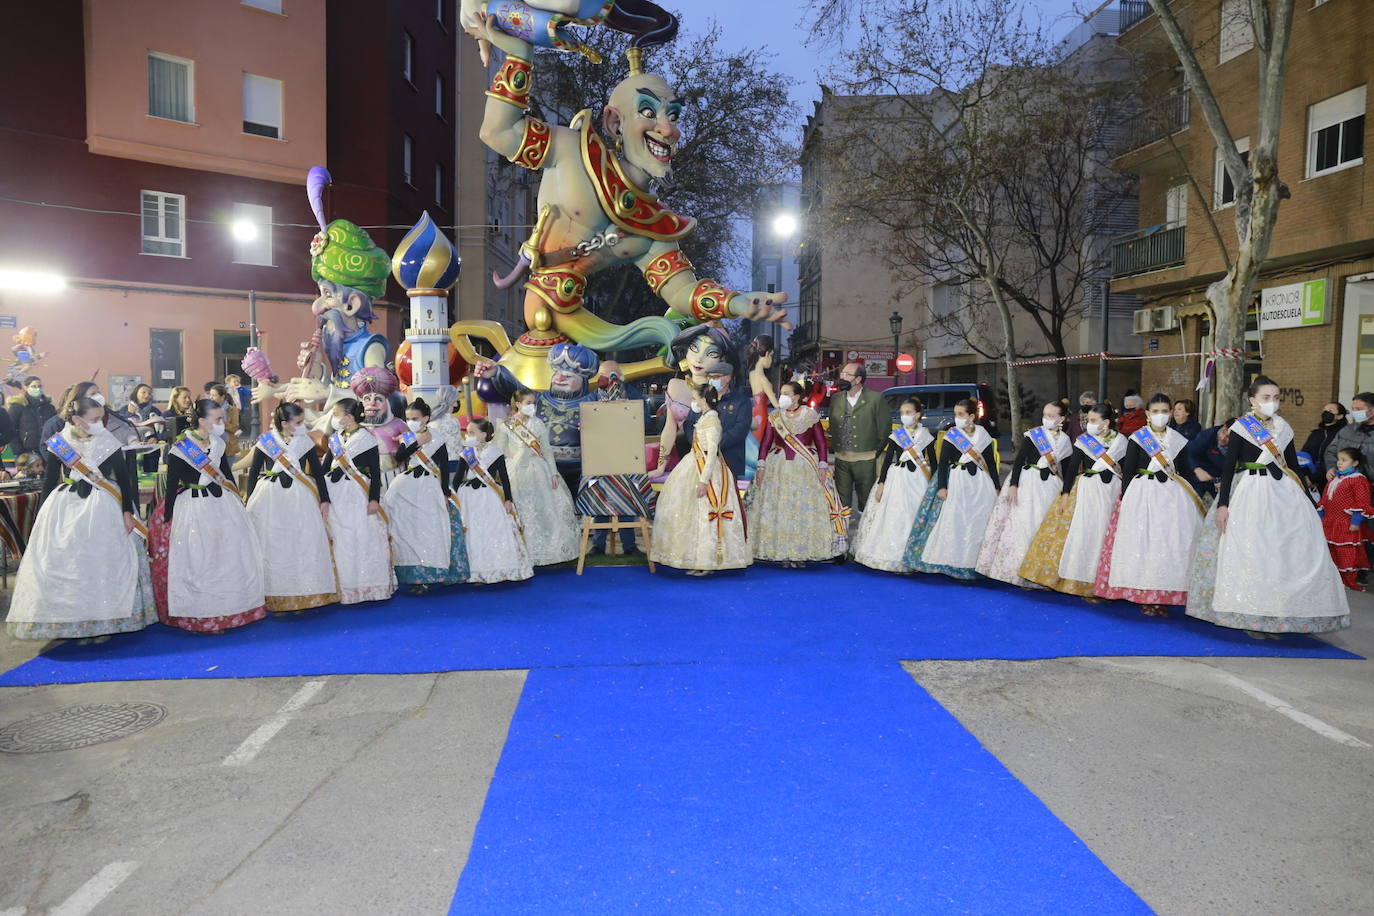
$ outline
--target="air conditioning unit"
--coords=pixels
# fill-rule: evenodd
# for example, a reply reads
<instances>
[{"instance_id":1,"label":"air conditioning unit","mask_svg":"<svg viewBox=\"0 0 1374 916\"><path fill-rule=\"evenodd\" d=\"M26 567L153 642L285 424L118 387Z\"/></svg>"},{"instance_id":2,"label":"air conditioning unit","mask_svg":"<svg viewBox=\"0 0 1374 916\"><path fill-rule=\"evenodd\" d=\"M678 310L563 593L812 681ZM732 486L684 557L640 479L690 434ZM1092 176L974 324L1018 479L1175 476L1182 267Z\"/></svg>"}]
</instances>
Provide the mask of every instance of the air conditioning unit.
<instances>
[{"instance_id":1,"label":"air conditioning unit","mask_svg":"<svg viewBox=\"0 0 1374 916\"><path fill-rule=\"evenodd\" d=\"M1170 306L1153 308L1152 331L1166 331L1175 329L1179 326L1174 307Z\"/></svg>"},{"instance_id":2,"label":"air conditioning unit","mask_svg":"<svg viewBox=\"0 0 1374 916\"><path fill-rule=\"evenodd\" d=\"M1132 330L1133 334L1147 334L1153 330L1153 320L1152 309L1141 309L1133 311L1133 326Z\"/></svg>"}]
</instances>

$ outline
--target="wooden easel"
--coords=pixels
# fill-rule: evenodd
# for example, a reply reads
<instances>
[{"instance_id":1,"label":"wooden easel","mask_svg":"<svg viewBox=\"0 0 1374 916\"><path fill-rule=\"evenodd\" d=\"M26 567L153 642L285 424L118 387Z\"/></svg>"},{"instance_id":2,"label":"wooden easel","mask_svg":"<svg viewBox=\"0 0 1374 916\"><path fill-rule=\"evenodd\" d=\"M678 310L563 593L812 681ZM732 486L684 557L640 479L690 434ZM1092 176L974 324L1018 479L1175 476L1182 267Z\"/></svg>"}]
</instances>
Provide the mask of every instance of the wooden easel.
<instances>
[{"instance_id":1,"label":"wooden easel","mask_svg":"<svg viewBox=\"0 0 1374 916\"><path fill-rule=\"evenodd\" d=\"M588 550L591 531L596 530L605 530L609 532L607 543L607 555L611 555L619 537L619 532L623 529L636 530L651 574L656 571L651 553L650 530L649 520L643 516L636 516L625 522L619 516L610 516L608 522L597 522L590 516L583 516L577 574L582 575Z\"/></svg>"}]
</instances>

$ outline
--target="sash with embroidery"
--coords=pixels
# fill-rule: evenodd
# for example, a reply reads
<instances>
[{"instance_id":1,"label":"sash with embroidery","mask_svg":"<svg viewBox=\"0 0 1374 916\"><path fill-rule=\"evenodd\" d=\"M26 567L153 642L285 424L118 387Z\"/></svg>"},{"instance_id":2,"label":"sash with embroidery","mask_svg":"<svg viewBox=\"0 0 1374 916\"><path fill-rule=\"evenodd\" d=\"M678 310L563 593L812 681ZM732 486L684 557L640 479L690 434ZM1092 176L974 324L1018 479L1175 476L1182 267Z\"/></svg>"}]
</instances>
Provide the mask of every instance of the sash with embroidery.
<instances>
[{"instance_id":1,"label":"sash with embroidery","mask_svg":"<svg viewBox=\"0 0 1374 916\"><path fill-rule=\"evenodd\" d=\"M945 441L950 442L963 454L968 457L981 470L992 475L981 454L977 451L969 437L956 427L948 430L945 435Z\"/></svg>"},{"instance_id":2,"label":"sash with embroidery","mask_svg":"<svg viewBox=\"0 0 1374 916\"><path fill-rule=\"evenodd\" d=\"M319 501L320 494L314 481L304 474L296 463L290 460L282 446L274 434L268 432L261 435L258 439L258 445L268 457L272 459L291 476L295 482L308 488Z\"/></svg>"},{"instance_id":3,"label":"sash with embroidery","mask_svg":"<svg viewBox=\"0 0 1374 916\"><path fill-rule=\"evenodd\" d=\"M892 434L895 441L914 462L926 477L928 481L934 477L931 470L922 453L916 446L913 437L903 428L897 428Z\"/></svg>"},{"instance_id":4,"label":"sash with embroidery","mask_svg":"<svg viewBox=\"0 0 1374 916\"><path fill-rule=\"evenodd\" d=\"M237 487L233 482L225 478L221 471L211 461L208 453L197 445L188 436L184 436L176 442L174 449L194 468L210 478L215 483L236 496L241 496Z\"/></svg>"},{"instance_id":5,"label":"sash with embroidery","mask_svg":"<svg viewBox=\"0 0 1374 916\"><path fill-rule=\"evenodd\" d=\"M45 444L49 451L61 460L68 469L81 474L95 487L111 495L123 510L123 498L117 487L96 469L91 468L69 442L59 433L47 440ZM142 523L135 519L135 530L147 541L148 531Z\"/></svg>"},{"instance_id":6,"label":"sash with embroidery","mask_svg":"<svg viewBox=\"0 0 1374 916\"><path fill-rule=\"evenodd\" d=\"M408 429L398 440L403 444L416 447L416 451L412 455L429 474L442 481L441 471L434 462L431 456L425 453L419 445L417 435ZM450 490L447 499L456 507L461 508L457 495Z\"/></svg>"},{"instance_id":7,"label":"sash with embroidery","mask_svg":"<svg viewBox=\"0 0 1374 916\"><path fill-rule=\"evenodd\" d=\"M1094 436L1084 433L1076 440L1077 447L1095 461L1101 460L1120 478L1121 472L1119 465L1108 453L1107 447Z\"/></svg>"},{"instance_id":8,"label":"sash with embroidery","mask_svg":"<svg viewBox=\"0 0 1374 916\"><path fill-rule=\"evenodd\" d=\"M505 505L510 501L499 484L481 464L475 450L471 447L466 447L462 450L461 455L471 471L487 486L496 494L515 524L518 533L523 541L525 536L522 522L516 511L512 507Z\"/></svg>"},{"instance_id":9,"label":"sash with embroidery","mask_svg":"<svg viewBox=\"0 0 1374 916\"><path fill-rule=\"evenodd\" d=\"M1236 419L1258 445L1266 450L1271 456L1273 461L1283 472L1306 492L1306 489L1296 475L1288 466L1276 444L1272 433L1264 427L1261 421L1252 415L1247 414Z\"/></svg>"},{"instance_id":10,"label":"sash with embroidery","mask_svg":"<svg viewBox=\"0 0 1374 916\"><path fill-rule=\"evenodd\" d=\"M1163 445L1147 426L1131 434L1131 439L1158 463L1161 469L1170 479L1176 483L1189 495L1200 514L1205 515L1206 511L1199 496L1193 488L1175 471L1171 462L1165 453Z\"/></svg>"},{"instance_id":11,"label":"sash with embroidery","mask_svg":"<svg viewBox=\"0 0 1374 916\"><path fill-rule=\"evenodd\" d=\"M717 490L713 481L707 480L706 484L707 490L706 497L709 509L708 514L708 520L716 523L718 541L723 537L723 530L725 522L735 519L735 513L726 506L724 494ZM693 436L692 449L699 475L704 473L707 459L704 451ZM718 461L724 460L717 456Z\"/></svg>"},{"instance_id":12,"label":"sash with embroidery","mask_svg":"<svg viewBox=\"0 0 1374 916\"><path fill-rule=\"evenodd\" d=\"M774 430L794 453L803 458L818 477L828 502L831 520L837 534L842 534L846 532L851 510L842 504L832 478L820 467L817 455L804 445L800 441L786 426L779 410L770 414L770 422Z\"/></svg>"},{"instance_id":13,"label":"sash with embroidery","mask_svg":"<svg viewBox=\"0 0 1374 916\"><path fill-rule=\"evenodd\" d=\"M1041 456L1047 460L1048 467L1054 475L1062 480L1062 476L1058 461L1054 456L1054 445L1044 427L1032 427L1027 432L1028 437Z\"/></svg>"},{"instance_id":14,"label":"sash with embroidery","mask_svg":"<svg viewBox=\"0 0 1374 916\"><path fill-rule=\"evenodd\" d=\"M516 422L513 418L507 418L504 422L506 428L538 457L543 457L542 450L538 437L531 431L525 423Z\"/></svg>"},{"instance_id":15,"label":"sash with embroidery","mask_svg":"<svg viewBox=\"0 0 1374 916\"><path fill-rule=\"evenodd\" d=\"M334 433L328 441L329 447L336 463L345 473L363 492L367 501L371 502L369 482L361 472L355 467L346 453L346 445L340 433ZM382 520L389 525L389 517L379 503L378 513Z\"/></svg>"}]
</instances>

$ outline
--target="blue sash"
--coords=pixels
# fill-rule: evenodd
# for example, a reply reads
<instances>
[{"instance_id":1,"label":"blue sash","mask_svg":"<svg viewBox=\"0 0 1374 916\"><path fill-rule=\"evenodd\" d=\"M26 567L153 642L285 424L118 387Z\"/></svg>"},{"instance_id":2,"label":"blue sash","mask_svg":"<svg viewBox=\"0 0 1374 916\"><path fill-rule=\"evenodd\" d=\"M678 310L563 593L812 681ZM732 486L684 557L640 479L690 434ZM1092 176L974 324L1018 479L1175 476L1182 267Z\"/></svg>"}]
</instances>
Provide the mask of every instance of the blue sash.
<instances>
[{"instance_id":1,"label":"blue sash","mask_svg":"<svg viewBox=\"0 0 1374 916\"><path fill-rule=\"evenodd\" d=\"M956 427L948 430L945 435L945 439L970 458L976 465L980 469L991 474L982 457L974 447L969 437Z\"/></svg>"},{"instance_id":2,"label":"blue sash","mask_svg":"<svg viewBox=\"0 0 1374 916\"><path fill-rule=\"evenodd\" d=\"M261 434L257 441L267 456L275 460L280 458L283 454L283 449L275 436L269 432Z\"/></svg>"},{"instance_id":3,"label":"blue sash","mask_svg":"<svg viewBox=\"0 0 1374 916\"><path fill-rule=\"evenodd\" d=\"M1252 415L1246 414L1237 419L1243 428L1260 446L1268 451L1275 465L1301 487L1306 488L1288 466L1272 435L1263 425L1260 420Z\"/></svg>"},{"instance_id":4,"label":"blue sash","mask_svg":"<svg viewBox=\"0 0 1374 916\"><path fill-rule=\"evenodd\" d=\"M47 440L45 446L69 468L81 460L79 455L73 447L67 442L63 436L59 433Z\"/></svg>"},{"instance_id":5,"label":"blue sash","mask_svg":"<svg viewBox=\"0 0 1374 916\"><path fill-rule=\"evenodd\" d=\"M212 481L237 496L239 491L233 482L225 478L219 469L213 465L207 452L203 450L186 435L175 442L174 448L193 468L210 477Z\"/></svg>"},{"instance_id":6,"label":"blue sash","mask_svg":"<svg viewBox=\"0 0 1374 916\"><path fill-rule=\"evenodd\" d=\"M1083 451L1096 461L1102 459L1107 451L1105 446L1098 440L1094 436L1084 433L1077 438L1076 443Z\"/></svg>"},{"instance_id":7,"label":"blue sash","mask_svg":"<svg viewBox=\"0 0 1374 916\"><path fill-rule=\"evenodd\" d=\"M343 457L345 453L345 445L344 441L339 433L334 433L329 438L328 443L332 454L337 458Z\"/></svg>"},{"instance_id":8,"label":"blue sash","mask_svg":"<svg viewBox=\"0 0 1374 916\"><path fill-rule=\"evenodd\" d=\"M1050 469L1056 476L1060 476L1058 462L1053 455L1054 447L1046 430L1042 427L1031 427L1026 434L1041 456L1046 458Z\"/></svg>"}]
</instances>

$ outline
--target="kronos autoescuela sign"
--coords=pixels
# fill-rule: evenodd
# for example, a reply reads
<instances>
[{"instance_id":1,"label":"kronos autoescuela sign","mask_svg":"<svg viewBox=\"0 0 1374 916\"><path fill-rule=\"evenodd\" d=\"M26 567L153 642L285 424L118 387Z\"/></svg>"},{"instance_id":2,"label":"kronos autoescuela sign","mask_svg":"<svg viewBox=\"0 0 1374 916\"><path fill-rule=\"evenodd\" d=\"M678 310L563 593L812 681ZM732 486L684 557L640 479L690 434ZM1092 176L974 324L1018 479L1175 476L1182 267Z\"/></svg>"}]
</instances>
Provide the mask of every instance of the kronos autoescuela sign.
<instances>
[{"instance_id":1,"label":"kronos autoescuela sign","mask_svg":"<svg viewBox=\"0 0 1374 916\"><path fill-rule=\"evenodd\" d=\"M1326 300L1327 280L1316 280L1264 289L1261 293L1259 324L1261 331L1325 324L1327 319Z\"/></svg>"}]
</instances>

